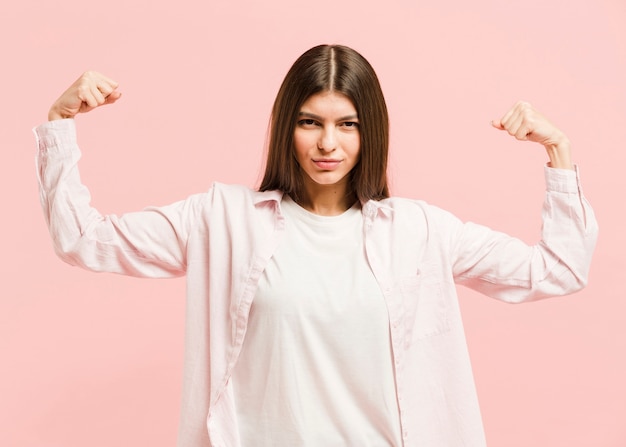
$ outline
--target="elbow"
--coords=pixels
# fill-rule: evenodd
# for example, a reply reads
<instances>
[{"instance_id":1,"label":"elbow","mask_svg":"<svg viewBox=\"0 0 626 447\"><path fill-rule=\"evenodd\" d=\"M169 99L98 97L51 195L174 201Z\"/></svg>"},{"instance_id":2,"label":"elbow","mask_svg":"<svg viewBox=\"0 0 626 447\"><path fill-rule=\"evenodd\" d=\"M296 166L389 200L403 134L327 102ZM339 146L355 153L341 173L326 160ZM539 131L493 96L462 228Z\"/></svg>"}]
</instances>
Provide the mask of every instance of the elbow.
<instances>
[{"instance_id":1,"label":"elbow","mask_svg":"<svg viewBox=\"0 0 626 447\"><path fill-rule=\"evenodd\" d=\"M68 264L75 266L79 264L77 255L76 250L72 247L68 245L64 244L60 244L54 243L53 248L55 253L59 259Z\"/></svg>"},{"instance_id":2,"label":"elbow","mask_svg":"<svg viewBox=\"0 0 626 447\"><path fill-rule=\"evenodd\" d=\"M531 284L525 293L514 294L504 301L512 304L519 304L543 300L549 298L565 296L574 294L584 289L588 283L588 270L582 273L573 271L561 264L561 271L557 273L553 271L551 275L538 282Z\"/></svg>"},{"instance_id":3,"label":"elbow","mask_svg":"<svg viewBox=\"0 0 626 447\"><path fill-rule=\"evenodd\" d=\"M561 296L570 295L579 292L588 286L588 276L586 275L584 276L577 276L569 283L567 287L564 287Z\"/></svg>"},{"instance_id":4,"label":"elbow","mask_svg":"<svg viewBox=\"0 0 626 447\"><path fill-rule=\"evenodd\" d=\"M569 268L560 263L561 271L553 275L551 279L546 279L545 284L539 286L537 289L541 291L536 299L571 295L584 289L588 285L589 269L577 270Z\"/></svg>"},{"instance_id":5,"label":"elbow","mask_svg":"<svg viewBox=\"0 0 626 447\"><path fill-rule=\"evenodd\" d=\"M58 258L68 264L75 266L79 266L83 265L80 254L81 252L81 236L73 237L65 237L53 236L52 242L54 251Z\"/></svg>"},{"instance_id":6,"label":"elbow","mask_svg":"<svg viewBox=\"0 0 626 447\"><path fill-rule=\"evenodd\" d=\"M573 256L569 257L570 262L562 265L565 271L562 273L564 278L563 282L568 290L565 294L569 294L579 292L588 286L592 259L595 249L597 241L597 225L594 225L588 232L584 244L576 251L574 251Z\"/></svg>"},{"instance_id":7,"label":"elbow","mask_svg":"<svg viewBox=\"0 0 626 447\"><path fill-rule=\"evenodd\" d=\"M588 286L589 280L589 266L587 266L584 271L580 272L572 272L573 277L571 289L568 293L569 294L578 292L584 289Z\"/></svg>"}]
</instances>

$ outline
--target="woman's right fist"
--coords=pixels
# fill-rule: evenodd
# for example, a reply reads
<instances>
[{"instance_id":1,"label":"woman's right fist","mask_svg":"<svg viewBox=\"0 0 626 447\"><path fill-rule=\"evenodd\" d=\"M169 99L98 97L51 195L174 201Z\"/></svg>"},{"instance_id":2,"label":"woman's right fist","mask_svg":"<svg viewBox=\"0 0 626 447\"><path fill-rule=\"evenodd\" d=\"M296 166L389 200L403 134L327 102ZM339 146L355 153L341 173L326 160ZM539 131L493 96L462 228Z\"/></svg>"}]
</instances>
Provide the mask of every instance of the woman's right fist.
<instances>
[{"instance_id":1,"label":"woman's right fist","mask_svg":"<svg viewBox=\"0 0 626 447\"><path fill-rule=\"evenodd\" d=\"M101 105L114 103L122 94L117 91L118 83L100 73L93 71L87 71L76 80L54 103L50 109L48 116L49 120L72 118L77 114L87 112Z\"/></svg>"}]
</instances>

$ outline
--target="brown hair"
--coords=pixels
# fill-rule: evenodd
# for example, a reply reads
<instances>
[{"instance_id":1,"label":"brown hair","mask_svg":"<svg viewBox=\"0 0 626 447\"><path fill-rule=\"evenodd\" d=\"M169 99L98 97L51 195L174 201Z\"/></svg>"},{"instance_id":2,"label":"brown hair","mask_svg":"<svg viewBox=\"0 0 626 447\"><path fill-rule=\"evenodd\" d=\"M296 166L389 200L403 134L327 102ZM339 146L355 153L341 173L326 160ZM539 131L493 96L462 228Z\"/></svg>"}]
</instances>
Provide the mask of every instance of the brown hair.
<instances>
[{"instance_id":1,"label":"brown hair","mask_svg":"<svg viewBox=\"0 0 626 447\"><path fill-rule=\"evenodd\" d=\"M368 61L353 49L339 45L319 45L308 50L297 59L288 72L280 88L273 106L270 124L267 161L264 176L259 191L281 190L297 201L303 194L302 173L294 155L294 132L301 106L310 96L320 92L331 91L341 93L351 100L358 114L361 146L359 161L350 174L350 189L360 201L377 200L389 197L386 174L389 142L389 122L386 104L377 76Z\"/></svg>"}]
</instances>

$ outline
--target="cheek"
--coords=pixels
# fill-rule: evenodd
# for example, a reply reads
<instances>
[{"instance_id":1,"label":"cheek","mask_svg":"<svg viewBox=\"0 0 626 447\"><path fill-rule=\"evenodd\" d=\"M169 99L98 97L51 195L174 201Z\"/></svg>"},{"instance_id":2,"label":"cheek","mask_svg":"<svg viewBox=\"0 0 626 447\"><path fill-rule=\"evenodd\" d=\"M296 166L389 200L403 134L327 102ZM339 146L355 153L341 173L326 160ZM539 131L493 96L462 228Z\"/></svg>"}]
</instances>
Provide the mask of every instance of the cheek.
<instances>
[{"instance_id":1,"label":"cheek","mask_svg":"<svg viewBox=\"0 0 626 447\"><path fill-rule=\"evenodd\" d=\"M306 145L304 139L296 133L294 136L294 153L297 159L300 161L306 152Z\"/></svg>"},{"instance_id":2,"label":"cheek","mask_svg":"<svg viewBox=\"0 0 626 447\"><path fill-rule=\"evenodd\" d=\"M294 134L294 149L296 157L300 160L302 158L307 158L312 148L316 147L316 141L314 137L311 133L305 132L300 132L296 131Z\"/></svg>"},{"instance_id":3,"label":"cheek","mask_svg":"<svg viewBox=\"0 0 626 447\"><path fill-rule=\"evenodd\" d=\"M360 151L361 144L359 135L356 135L348 142L346 146L347 150L349 150L350 154L358 160L360 158L360 154L361 150Z\"/></svg>"}]
</instances>

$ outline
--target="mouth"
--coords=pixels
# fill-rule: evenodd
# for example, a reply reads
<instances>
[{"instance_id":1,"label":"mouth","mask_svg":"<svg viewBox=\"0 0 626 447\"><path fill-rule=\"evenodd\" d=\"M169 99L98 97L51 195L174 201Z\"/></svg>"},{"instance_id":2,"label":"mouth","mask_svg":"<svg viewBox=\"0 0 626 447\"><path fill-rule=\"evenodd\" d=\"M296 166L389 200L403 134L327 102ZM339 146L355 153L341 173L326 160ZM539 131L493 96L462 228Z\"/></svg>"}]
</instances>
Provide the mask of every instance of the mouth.
<instances>
[{"instance_id":1,"label":"mouth","mask_svg":"<svg viewBox=\"0 0 626 447\"><path fill-rule=\"evenodd\" d=\"M327 159L312 159L313 163L319 168L323 170L332 170L336 168L341 162L341 160Z\"/></svg>"}]
</instances>

